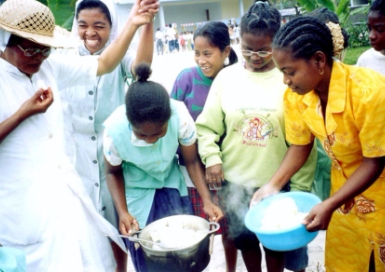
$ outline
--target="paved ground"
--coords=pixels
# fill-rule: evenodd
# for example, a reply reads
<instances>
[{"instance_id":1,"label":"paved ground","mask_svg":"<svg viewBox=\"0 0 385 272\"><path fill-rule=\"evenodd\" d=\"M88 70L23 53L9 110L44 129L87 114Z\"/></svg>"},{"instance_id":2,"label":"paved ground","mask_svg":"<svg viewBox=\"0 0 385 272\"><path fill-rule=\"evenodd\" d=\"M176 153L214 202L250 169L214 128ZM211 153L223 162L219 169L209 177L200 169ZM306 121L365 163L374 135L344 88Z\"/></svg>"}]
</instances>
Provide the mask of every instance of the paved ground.
<instances>
[{"instance_id":1,"label":"paved ground","mask_svg":"<svg viewBox=\"0 0 385 272\"><path fill-rule=\"evenodd\" d=\"M153 72L150 80L152 80L162 84L169 92L171 91L174 81L181 70L188 67L195 66L194 55L192 51L187 52L182 52L160 56L155 55L154 58L152 68ZM316 239L311 242L308 247L309 257L309 265L306 271L309 272L323 272L325 232L321 231L316 238ZM208 266L204 271L211 272L225 272L226 268L223 247L221 241L221 235L216 235L214 242L214 249L212 257L211 255L211 260ZM243 262L240 252L238 253L237 272L245 272L247 271ZM128 272L135 271L130 261L129 260ZM265 264L263 261L263 271L267 271ZM238 54L238 48L234 49Z\"/></svg>"}]
</instances>

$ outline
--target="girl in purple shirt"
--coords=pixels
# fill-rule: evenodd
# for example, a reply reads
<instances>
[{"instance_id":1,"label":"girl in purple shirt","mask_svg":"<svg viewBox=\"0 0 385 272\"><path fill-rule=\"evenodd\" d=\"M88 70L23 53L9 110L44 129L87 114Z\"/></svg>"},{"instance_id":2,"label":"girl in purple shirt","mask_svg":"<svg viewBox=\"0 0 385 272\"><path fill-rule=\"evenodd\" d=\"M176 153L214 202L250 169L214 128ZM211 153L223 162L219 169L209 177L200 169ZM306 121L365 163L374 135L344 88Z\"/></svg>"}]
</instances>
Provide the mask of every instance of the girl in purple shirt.
<instances>
[{"instance_id":1,"label":"girl in purple shirt","mask_svg":"<svg viewBox=\"0 0 385 272\"><path fill-rule=\"evenodd\" d=\"M225 67L233 64L238 61L237 55L230 45L230 39L227 26L223 23L218 21L208 23L197 29L193 37L194 43L195 59L197 66L184 69L178 76L174 84L171 94L171 98L184 102L189 112L195 121L203 109L208 94L213 81L217 74ZM203 210L204 205L196 189L193 185L186 170L182 156L179 156L180 165L186 181L190 198L193 205L195 215L208 219L206 214ZM221 238L224 245L226 259L227 271L231 271L235 270L237 255L237 250L233 244L228 242L227 239ZM211 190L213 199L216 203L218 200L215 190ZM227 227L223 219L220 225L222 229Z\"/></svg>"}]
</instances>

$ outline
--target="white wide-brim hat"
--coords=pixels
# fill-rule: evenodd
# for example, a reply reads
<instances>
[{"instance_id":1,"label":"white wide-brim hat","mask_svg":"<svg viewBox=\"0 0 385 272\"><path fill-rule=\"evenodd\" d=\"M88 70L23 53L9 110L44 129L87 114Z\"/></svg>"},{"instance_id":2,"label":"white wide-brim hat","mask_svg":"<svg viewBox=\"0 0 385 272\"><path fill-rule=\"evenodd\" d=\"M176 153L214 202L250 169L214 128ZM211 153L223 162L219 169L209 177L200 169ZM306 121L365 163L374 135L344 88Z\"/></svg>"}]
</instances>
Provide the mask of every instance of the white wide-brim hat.
<instances>
[{"instance_id":1,"label":"white wide-brim hat","mask_svg":"<svg viewBox=\"0 0 385 272\"><path fill-rule=\"evenodd\" d=\"M0 28L13 34L40 44L50 47L60 48L76 46L76 40L71 37L70 33L65 29L55 25L55 20L53 15L49 8L36 0L8 0L0 6Z\"/></svg>"}]
</instances>

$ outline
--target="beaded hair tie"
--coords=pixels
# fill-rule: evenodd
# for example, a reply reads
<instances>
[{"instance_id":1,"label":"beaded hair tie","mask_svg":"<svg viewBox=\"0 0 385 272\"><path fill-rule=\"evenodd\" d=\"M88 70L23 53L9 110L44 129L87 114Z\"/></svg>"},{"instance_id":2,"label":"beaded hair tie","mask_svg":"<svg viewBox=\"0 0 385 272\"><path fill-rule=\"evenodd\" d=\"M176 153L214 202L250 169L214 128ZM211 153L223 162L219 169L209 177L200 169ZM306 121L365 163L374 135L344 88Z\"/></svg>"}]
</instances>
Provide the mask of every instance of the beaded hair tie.
<instances>
[{"instance_id":1,"label":"beaded hair tie","mask_svg":"<svg viewBox=\"0 0 385 272\"><path fill-rule=\"evenodd\" d=\"M334 56L338 56L344 48L344 37L343 37L341 28L339 24L336 24L332 22L327 22L329 23L326 23L332 35L333 47Z\"/></svg>"}]
</instances>

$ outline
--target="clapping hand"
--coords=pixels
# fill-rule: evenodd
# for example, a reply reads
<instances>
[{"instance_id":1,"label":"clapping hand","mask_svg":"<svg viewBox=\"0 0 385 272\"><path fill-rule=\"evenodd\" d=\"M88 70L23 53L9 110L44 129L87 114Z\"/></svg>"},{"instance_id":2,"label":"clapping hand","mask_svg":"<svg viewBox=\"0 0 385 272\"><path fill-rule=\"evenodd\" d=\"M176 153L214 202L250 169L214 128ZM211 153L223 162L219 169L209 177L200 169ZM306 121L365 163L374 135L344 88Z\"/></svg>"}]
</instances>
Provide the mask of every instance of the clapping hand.
<instances>
[{"instance_id":1,"label":"clapping hand","mask_svg":"<svg viewBox=\"0 0 385 272\"><path fill-rule=\"evenodd\" d=\"M139 26L153 22L154 19L159 10L159 0L136 0L135 3L132 8L130 13L130 17L132 21L135 25Z\"/></svg>"}]
</instances>

